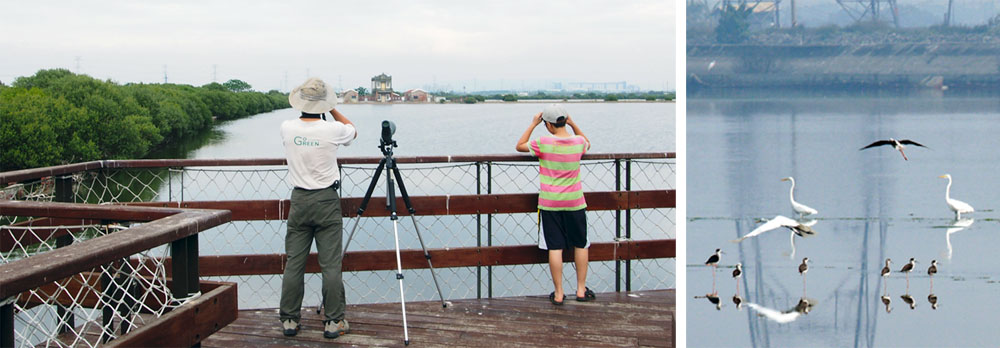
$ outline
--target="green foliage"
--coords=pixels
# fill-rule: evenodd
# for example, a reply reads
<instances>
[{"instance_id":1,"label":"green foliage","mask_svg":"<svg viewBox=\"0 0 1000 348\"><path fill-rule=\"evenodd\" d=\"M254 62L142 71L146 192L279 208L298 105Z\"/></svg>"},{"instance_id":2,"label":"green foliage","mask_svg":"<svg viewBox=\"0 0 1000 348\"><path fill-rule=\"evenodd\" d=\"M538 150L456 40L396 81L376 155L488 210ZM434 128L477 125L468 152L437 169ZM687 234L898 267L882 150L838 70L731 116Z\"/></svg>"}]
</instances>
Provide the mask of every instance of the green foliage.
<instances>
[{"instance_id":1,"label":"green foliage","mask_svg":"<svg viewBox=\"0 0 1000 348\"><path fill-rule=\"evenodd\" d=\"M614 94L609 94L604 97L604 101L615 102L619 100L619 99L618 95Z\"/></svg>"},{"instance_id":2,"label":"green foliage","mask_svg":"<svg viewBox=\"0 0 1000 348\"><path fill-rule=\"evenodd\" d=\"M517 101L518 99L518 97L516 95L512 94L506 94L501 97L501 98L504 102L508 102Z\"/></svg>"},{"instance_id":3,"label":"green foliage","mask_svg":"<svg viewBox=\"0 0 1000 348\"><path fill-rule=\"evenodd\" d=\"M366 88L362 87L359 87L355 89L358 93L359 96L364 96L368 95L368 92Z\"/></svg>"},{"instance_id":4,"label":"green foliage","mask_svg":"<svg viewBox=\"0 0 1000 348\"><path fill-rule=\"evenodd\" d=\"M252 88L250 84L241 80L235 79L231 79L224 83L223 82L223 86L230 91L235 92L244 92L251 91Z\"/></svg>"},{"instance_id":5,"label":"green foliage","mask_svg":"<svg viewBox=\"0 0 1000 348\"><path fill-rule=\"evenodd\" d=\"M753 8L741 3L739 6L726 6L720 12L719 22L715 29L716 42L723 43L733 44L746 42L749 38L749 31L750 23L749 18Z\"/></svg>"},{"instance_id":6,"label":"green foliage","mask_svg":"<svg viewBox=\"0 0 1000 348\"><path fill-rule=\"evenodd\" d=\"M289 107L287 95L273 89L266 94L258 92L232 92L225 86L215 83L199 87L169 84L128 84L123 86L109 81L101 81L85 75L76 75L64 69L39 70L35 75L16 79L12 87L0 87L0 161L3 171L73 162L103 159L141 158L158 145L195 134L211 126L213 115L220 119L232 119Z\"/></svg>"}]
</instances>

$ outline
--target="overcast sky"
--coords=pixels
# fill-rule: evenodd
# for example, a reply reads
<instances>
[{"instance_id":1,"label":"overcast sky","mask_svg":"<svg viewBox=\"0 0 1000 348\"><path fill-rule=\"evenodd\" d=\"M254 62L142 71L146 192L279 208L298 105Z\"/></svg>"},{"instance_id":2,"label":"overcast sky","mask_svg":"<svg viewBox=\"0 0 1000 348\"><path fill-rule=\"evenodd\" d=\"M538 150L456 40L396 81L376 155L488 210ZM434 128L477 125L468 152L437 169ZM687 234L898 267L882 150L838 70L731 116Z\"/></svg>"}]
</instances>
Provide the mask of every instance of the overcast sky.
<instances>
[{"instance_id":1,"label":"overcast sky","mask_svg":"<svg viewBox=\"0 0 1000 348\"><path fill-rule=\"evenodd\" d=\"M436 87L462 91L508 88L544 88L554 82L601 82L626 81L643 89L674 90L676 0L596 1L390 1L134 1L40 1L0 0L0 81L7 83L19 76L26 76L46 68L66 68L103 79L121 82L164 82L164 65L169 82L199 85L213 81L213 65L217 82L235 78L249 82L256 90L290 89L311 75L345 87L370 86L370 77L383 72L393 76L395 90Z\"/></svg>"}]
</instances>

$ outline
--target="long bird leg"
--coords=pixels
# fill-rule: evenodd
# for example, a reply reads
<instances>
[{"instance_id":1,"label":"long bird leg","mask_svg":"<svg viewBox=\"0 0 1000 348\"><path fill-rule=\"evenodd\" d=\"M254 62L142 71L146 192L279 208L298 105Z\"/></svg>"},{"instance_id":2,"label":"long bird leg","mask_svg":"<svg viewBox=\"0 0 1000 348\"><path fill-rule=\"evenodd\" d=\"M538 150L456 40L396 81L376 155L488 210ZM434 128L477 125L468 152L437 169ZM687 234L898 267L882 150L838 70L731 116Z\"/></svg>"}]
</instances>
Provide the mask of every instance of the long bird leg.
<instances>
[{"instance_id":1,"label":"long bird leg","mask_svg":"<svg viewBox=\"0 0 1000 348\"><path fill-rule=\"evenodd\" d=\"M903 155L901 156L905 159L903 160L908 160L903 150L901 149L899 149L899 152Z\"/></svg>"}]
</instances>

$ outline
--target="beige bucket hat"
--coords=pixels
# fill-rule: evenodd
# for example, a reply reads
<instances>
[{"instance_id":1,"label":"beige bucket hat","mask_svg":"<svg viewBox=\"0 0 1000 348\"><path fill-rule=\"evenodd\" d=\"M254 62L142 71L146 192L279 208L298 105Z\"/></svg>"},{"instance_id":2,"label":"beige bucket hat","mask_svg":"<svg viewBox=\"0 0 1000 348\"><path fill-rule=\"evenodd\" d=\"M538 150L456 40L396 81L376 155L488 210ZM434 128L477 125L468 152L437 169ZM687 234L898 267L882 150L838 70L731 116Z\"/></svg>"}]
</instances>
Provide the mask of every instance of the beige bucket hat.
<instances>
[{"instance_id":1,"label":"beige bucket hat","mask_svg":"<svg viewBox=\"0 0 1000 348\"><path fill-rule=\"evenodd\" d=\"M305 113L318 114L329 112L336 106L337 102L336 92L322 80L318 78L310 78L301 85L295 88L289 95L289 102L292 107Z\"/></svg>"}]
</instances>

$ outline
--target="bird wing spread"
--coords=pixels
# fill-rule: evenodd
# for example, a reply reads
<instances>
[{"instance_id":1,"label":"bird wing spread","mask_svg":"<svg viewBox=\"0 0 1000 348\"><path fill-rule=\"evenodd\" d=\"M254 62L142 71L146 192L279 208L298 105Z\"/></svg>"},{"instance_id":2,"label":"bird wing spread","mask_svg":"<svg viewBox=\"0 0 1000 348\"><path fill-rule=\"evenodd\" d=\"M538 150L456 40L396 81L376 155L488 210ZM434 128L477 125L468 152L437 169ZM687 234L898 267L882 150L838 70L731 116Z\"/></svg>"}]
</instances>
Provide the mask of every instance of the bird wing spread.
<instances>
[{"instance_id":1,"label":"bird wing spread","mask_svg":"<svg viewBox=\"0 0 1000 348\"><path fill-rule=\"evenodd\" d=\"M748 238L754 237L763 233L769 231L782 227L796 227L798 224L795 220L779 215L759 226L746 235L738 239L730 241L733 242L738 243Z\"/></svg>"},{"instance_id":2,"label":"bird wing spread","mask_svg":"<svg viewBox=\"0 0 1000 348\"><path fill-rule=\"evenodd\" d=\"M909 145L913 145L923 147L927 148L926 147L926 146L916 142L908 139L898 141L902 144Z\"/></svg>"},{"instance_id":3,"label":"bird wing spread","mask_svg":"<svg viewBox=\"0 0 1000 348\"><path fill-rule=\"evenodd\" d=\"M894 145L892 141L886 140L881 140L874 142L860 149L861 150L862 150L874 147L886 145Z\"/></svg>"}]
</instances>

